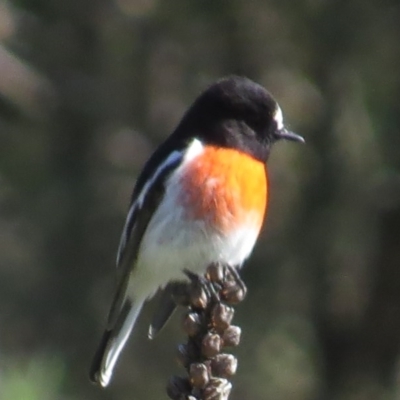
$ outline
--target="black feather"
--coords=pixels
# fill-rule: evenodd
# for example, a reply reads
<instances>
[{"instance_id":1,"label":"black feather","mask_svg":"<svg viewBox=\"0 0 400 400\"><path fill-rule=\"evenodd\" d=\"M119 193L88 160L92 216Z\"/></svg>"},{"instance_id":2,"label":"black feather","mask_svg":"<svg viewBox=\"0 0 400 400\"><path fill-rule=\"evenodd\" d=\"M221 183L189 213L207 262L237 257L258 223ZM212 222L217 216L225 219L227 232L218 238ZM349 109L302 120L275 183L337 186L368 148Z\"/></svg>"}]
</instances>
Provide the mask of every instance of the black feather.
<instances>
[{"instance_id":1,"label":"black feather","mask_svg":"<svg viewBox=\"0 0 400 400\"><path fill-rule=\"evenodd\" d=\"M171 283L163 290L158 306L153 316L148 335L149 339L154 339L155 337L169 320L173 313L176 308L176 304L173 298L173 295L175 284Z\"/></svg>"}]
</instances>

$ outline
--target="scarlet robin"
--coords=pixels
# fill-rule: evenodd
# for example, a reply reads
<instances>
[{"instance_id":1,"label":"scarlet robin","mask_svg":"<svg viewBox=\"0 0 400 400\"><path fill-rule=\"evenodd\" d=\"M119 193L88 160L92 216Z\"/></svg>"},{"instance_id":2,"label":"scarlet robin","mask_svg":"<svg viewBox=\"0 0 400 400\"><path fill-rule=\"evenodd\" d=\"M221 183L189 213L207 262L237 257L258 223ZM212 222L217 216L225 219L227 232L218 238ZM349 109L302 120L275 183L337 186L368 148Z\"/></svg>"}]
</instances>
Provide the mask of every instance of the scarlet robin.
<instances>
[{"instance_id":1,"label":"scarlet robin","mask_svg":"<svg viewBox=\"0 0 400 400\"><path fill-rule=\"evenodd\" d=\"M210 263L220 263L239 268L249 256L259 235L266 213L268 194L268 182L266 164L272 145L280 139L304 142L302 137L287 130L284 125L281 109L270 93L258 84L246 78L233 76L219 80L203 92L188 110L175 130L153 154L146 164L135 185L117 256L117 288L108 318L106 330L94 359L91 371L91 379L105 388L109 383L117 360L130 334L145 301L152 297L158 289L168 288L171 283L186 279L185 270L202 275ZM162 320L150 326L149 334L150 338L163 326L174 307L170 307Z\"/></svg>"}]
</instances>

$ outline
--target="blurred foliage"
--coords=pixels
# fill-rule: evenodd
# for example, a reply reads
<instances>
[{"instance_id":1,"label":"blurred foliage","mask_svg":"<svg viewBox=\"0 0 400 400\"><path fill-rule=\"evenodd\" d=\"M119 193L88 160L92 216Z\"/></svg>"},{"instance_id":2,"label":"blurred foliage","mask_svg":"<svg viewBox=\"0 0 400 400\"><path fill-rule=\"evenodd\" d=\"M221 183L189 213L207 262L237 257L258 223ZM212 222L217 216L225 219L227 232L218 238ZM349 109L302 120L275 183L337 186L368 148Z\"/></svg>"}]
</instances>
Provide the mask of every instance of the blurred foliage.
<instances>
[{"instance_id":1,"label":"blurred foliage","mask_svg":"<svg viewBox=\"0 0 400 400\"><path fill-rule=\"evenodd\" d=\"M45 357L41 356L34 356L32 360L26 366L21 362L17 362L11 358L7 360L5 370L1 380L1 384L0 395L2 399L35 400L53 400L58 398L62 386L62 382L65 372L60 360L54 360L54 356L49 355Z\"/></svg>"},{"instance_id":2,"label":"blurred foliage","mask_svg":"<svg viewBox=\"0 0 400 400\"><path fill-rule=\"evenodd\" d=\"M237 319L244 329L243 345L238 349L239 369L232 398L288 400L323 399L341 400L398 399L400 391L399 345L400 333L400 9L399 1L229 0L0 0L0 352L0 397L6 399L162 399L166 380L176 369L173 350L180 339L178 315L157 340L150 342L145 337L153 304L148 305L119 364L112 387L103 391L88 384L87 369L101 333L113 290L115 253L136 174L157 144L170 133L188 105L207 84L226 74L244 74L266 86L279 100L291 128L305 136L308 145L278 144L270 158L271 196L270 210L262 238L242 274L249 288L248 299L239 307Z\"/></svg>"}]
</instances>

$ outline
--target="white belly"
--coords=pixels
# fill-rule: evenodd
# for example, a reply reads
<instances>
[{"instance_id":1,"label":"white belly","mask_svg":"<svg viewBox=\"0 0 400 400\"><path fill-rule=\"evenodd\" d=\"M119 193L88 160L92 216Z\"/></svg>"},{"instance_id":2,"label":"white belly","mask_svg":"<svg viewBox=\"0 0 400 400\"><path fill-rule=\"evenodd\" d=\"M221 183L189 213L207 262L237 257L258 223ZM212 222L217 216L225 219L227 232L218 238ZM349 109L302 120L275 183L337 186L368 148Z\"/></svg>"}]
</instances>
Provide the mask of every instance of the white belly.
<instances>
[{"instance_id":1,"label":"white belly","mask_svg":"<svg viewBox=\"0 0 400 400\"><path fill-rule=\"evenodd\" d=\"M233 266L240 266L251 253L258 235L258 229L251 223L247 226L235 230L228 235L217 231L201 220L189 220L177 198L180 187L179 178L173 175L169 182L168 189L163 199L149 223L140 246L137 262L132 273L128 290L133 297L142 299L151 297L159 287L165 286L171 280L185 280L184 269L203 274L209 264L215 262L227 263Z\"/></svg>"}]
</instances>

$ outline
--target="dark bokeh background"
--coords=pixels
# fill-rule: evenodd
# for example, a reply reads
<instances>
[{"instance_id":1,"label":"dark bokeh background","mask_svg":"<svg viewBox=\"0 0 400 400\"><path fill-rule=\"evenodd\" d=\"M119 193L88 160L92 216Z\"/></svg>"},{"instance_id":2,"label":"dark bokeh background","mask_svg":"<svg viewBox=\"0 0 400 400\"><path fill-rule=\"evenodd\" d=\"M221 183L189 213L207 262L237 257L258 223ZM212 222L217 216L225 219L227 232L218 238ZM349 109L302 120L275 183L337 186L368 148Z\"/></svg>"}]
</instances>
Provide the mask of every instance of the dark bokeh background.
<instances>
[{"instance_id":1,"label":"dark bokeh background","mask_svg":"<svg viewBox=\"0 0 400 400\"><path fill-rule=\"evenodd\" d=\"M87 368L104 324L114 285L114 260L132 185L141 167L156 145L169 133L197 94L216 78L233 73L246 75L266 86L280 102L290 127L306 137L307 146L284 143L277 145L270 160L271 194L270 211L262 237L243 274L250 290L247 300L238 308L235 321L244 329L232 399L316 400L400 399L400 16L399 0L269 0L0 0L0 398L6 400L163 399L166 378L180 370L174 361L176 344L182 340L178 314L158 339L149 343L146 333L153 304L147 307L117 369L112 386L104 392L88 383Z\"/></svg>"}]
</instances>

